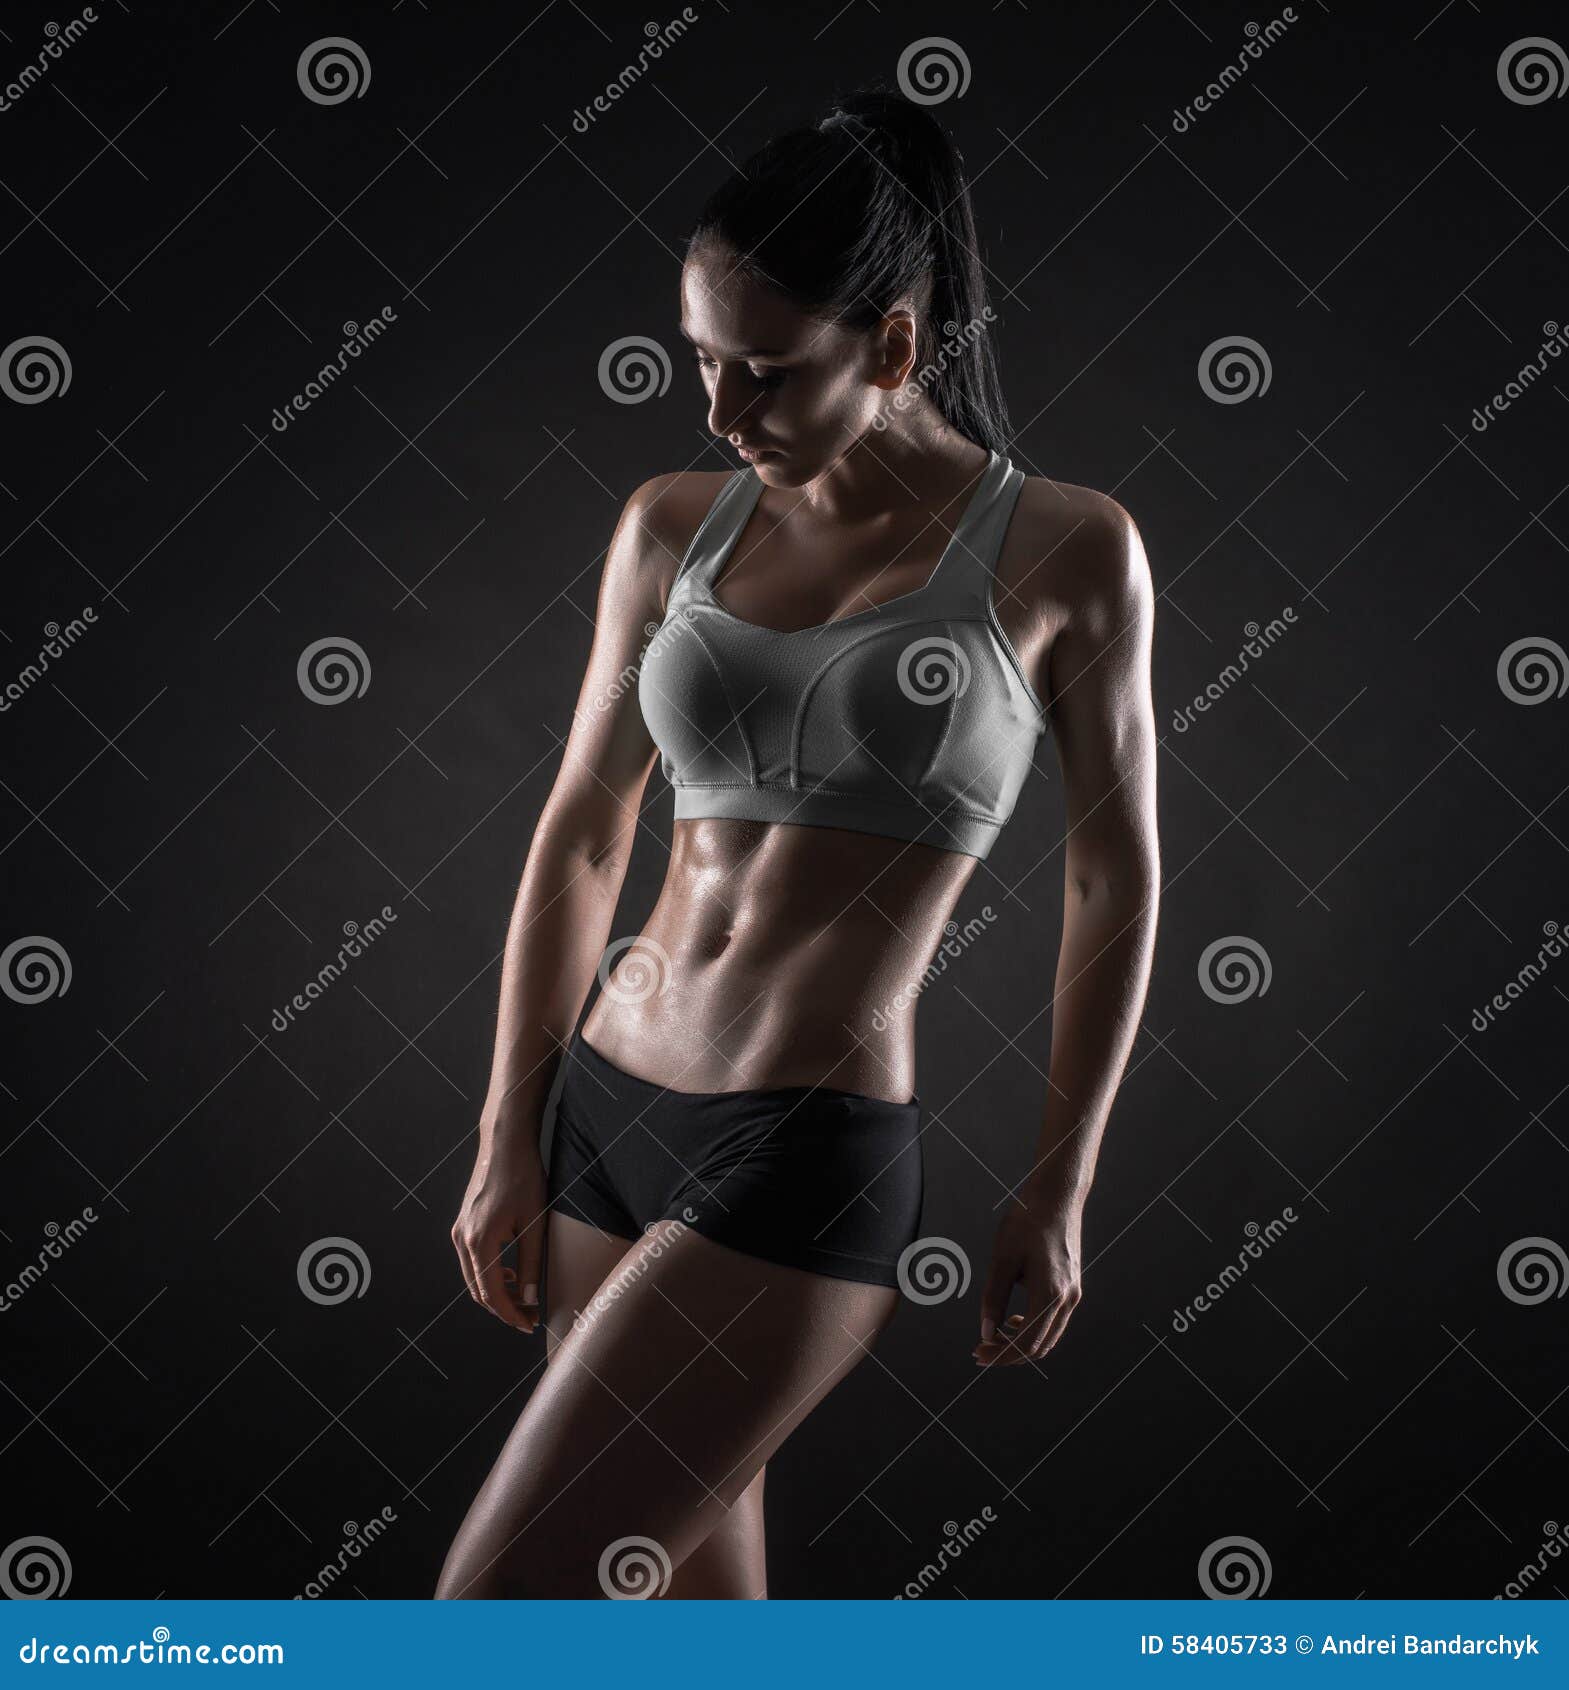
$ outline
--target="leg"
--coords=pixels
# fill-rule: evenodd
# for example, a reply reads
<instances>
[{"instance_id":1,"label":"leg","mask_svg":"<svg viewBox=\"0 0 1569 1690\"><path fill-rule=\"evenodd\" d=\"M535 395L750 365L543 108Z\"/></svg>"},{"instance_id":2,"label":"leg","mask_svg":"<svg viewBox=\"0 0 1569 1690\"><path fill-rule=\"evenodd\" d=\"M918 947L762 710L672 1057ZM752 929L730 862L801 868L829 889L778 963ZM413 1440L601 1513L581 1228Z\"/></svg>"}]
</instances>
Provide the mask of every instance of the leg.
<instances>
[{"instance_id":1,"label":"leg","mask_svg":"<svg viewBox=\"0 0 1569 1690\"><path fill-rule=\"evenodd\" d=\"M731 1250L676 1222L662 1222L629 1249L578 1320L560 1334L558 1351L515 1426L450 1550L437 1592L438 1597L594 1597L660 1588L728 1518L775 1449L867 1352L896 1311L897 1291L784 1267ZM652 1570L637 1584L637 1566Z\"/></svg>"},{"instance_id":2,"label":"leg","mask_svg":"<svg viewBox=\"0 0 1569 1690\"><path fill-rule=\"evenodd\" d=\"M670 1599L748 1599L767 1596L763 1501L765 1472L761 1469L725 1517L675 1571L663 1595ZM553 1365L572 1323L635 1243L556 1212L551 1216L547 1255L545 1320L547 1355Z\"/></svg>"}]
</instances>

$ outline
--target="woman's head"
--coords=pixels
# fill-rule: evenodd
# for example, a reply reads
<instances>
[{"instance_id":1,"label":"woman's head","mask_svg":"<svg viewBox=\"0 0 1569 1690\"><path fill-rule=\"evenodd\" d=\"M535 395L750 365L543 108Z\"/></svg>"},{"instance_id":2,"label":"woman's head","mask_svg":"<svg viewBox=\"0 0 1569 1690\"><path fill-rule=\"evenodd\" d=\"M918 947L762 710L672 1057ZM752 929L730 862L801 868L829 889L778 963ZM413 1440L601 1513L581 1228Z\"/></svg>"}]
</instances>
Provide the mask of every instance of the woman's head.
<instances>
[{"instance_id":1,"label":"woman's head","mask_svg":"<svg viewBox=\"0 0 1569 1690\"><path fill-rule=\"evenodd\" d=\"M743 446L760 448L759 473L786 486L811 479L858 439L876 429L941 420L981 446L1002 449L1007 428L968 191L957 150L943 128L922 108L892 93L868 92L850 97L815 126L780 135L762 148L705 205L691 237L682 283L682 329L694 343L710 398L710 427Z\"/></svg>"}]
</instances>

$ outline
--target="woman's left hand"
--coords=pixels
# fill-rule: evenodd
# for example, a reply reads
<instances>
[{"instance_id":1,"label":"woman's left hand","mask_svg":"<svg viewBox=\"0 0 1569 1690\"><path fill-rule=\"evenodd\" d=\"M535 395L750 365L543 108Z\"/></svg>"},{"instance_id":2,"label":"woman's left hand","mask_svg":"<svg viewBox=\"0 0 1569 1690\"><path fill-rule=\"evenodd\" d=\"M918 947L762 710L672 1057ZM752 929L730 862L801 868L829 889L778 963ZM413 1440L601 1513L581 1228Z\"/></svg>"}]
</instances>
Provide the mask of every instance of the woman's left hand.
<instances>
[{"instance_id":1,"label":"woman's left hand","mask_svg":"<svg viewBox=\"0 0 1569 1690\"><path fill-rule=\"evenodd\" d=\"M978 1365L1014 1365L1041 1359L1056 1345L1081 1297L1081 1200L1026 1192L1016 1195L999 1227L981 1309L981 1341L972 1353ZM1013 1286L1023 1283L1027 1304L1022 1314L1006 1315Z\"/></svg>"}]
</instances>

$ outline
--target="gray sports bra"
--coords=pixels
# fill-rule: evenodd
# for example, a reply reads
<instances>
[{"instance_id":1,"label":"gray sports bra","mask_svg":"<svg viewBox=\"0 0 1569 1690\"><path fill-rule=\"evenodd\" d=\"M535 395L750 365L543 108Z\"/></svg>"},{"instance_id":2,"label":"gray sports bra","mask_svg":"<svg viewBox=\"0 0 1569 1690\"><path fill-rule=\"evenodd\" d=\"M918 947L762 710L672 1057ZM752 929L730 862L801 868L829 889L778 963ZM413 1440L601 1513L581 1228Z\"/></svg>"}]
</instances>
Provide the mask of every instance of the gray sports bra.
<instances>
[{"instance_id":1,"label":"gray sports bra","mask_svg":"<svg viewBox=\"0 0 1569 1690\"><path fill-rule=\"evenodd\" d=\"M739 619L718 603L712 587L761 495L763 483L750 468L729 477L693 539L671 590L665 617L646 650L639 680L640 707L674 791L676 819L725 818L834 827L926 843L983 859L1013 810L1047 717L996 617L992 599L993 569L1025 477L995 451L935 570L924 586L864 612L785 633Z\"/></svg>"}]
</instances>

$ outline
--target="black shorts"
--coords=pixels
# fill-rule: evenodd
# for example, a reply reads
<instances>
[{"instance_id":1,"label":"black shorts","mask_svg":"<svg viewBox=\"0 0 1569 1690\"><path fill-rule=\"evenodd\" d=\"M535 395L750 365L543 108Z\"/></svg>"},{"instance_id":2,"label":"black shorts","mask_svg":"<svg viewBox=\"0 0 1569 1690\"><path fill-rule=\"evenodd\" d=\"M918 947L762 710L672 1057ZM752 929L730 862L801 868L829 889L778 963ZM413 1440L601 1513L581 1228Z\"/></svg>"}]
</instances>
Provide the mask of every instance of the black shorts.
<instances>
[{"instance_id":1,"label":"black shorts","mask_svg":"<svg viewBox=\"0 0 1569 1690\"><path fill-rule=\"evenodd\" d=\"M923 1189L919 1099L900 1104L843 1091L801 1086L709 1093L672 1090L624 1073L577 1036L569 1044L549 1161L549 1206L628 1241L661 1220L676 1220L739 1252L834 1277L895 1287L900 1256L919 1236Z\"/></svg>"}]
</instances>

